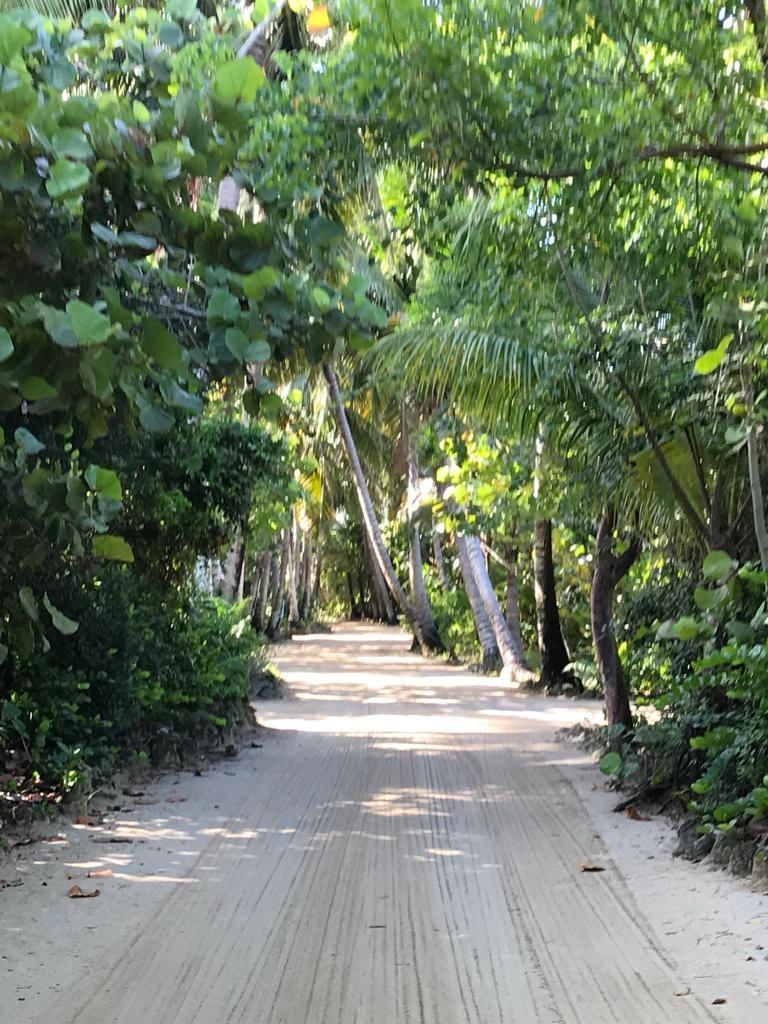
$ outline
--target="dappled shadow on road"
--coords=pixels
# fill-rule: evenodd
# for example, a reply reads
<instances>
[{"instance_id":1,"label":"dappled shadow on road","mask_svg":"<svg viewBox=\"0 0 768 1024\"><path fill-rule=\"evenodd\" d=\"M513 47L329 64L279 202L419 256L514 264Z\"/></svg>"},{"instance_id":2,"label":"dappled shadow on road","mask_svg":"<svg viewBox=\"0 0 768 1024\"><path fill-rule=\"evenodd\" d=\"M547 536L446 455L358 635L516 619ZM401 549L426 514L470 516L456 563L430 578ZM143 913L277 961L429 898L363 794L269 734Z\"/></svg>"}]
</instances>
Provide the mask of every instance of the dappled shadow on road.
<instances>
[{"instance_id":1,"label":"dappled shadow on road","mask_svg":"<svg viewBox=\"0 0 768 1024\"><path fill-rule=\"evenodd\" d=\"M274 656L288 685L287 699L256 704L264 744L210 770L201 780L158 780L139 821L119 812L63 860L73 873L108 869L127 903L161 892L149 927L118 945L86 1002L76 990L68 998L81 1024L178 1024L251 1019L254 1005L266 1019L277 1021L385 1021L411 1019L508 1024L509 1020L640 1024L663 1019L688 1024L705 1018L677 1014L676 987L615 871L582 873L583 863L606 865L606 852L558 764L579 757L571 746L556 741L557 729L600 714L595 704L507 691L495 679L411 655L404 634L356 626L278 647ZM113 933L118 899L89 902L88 920ZM22 915L9 916L1 938L20 941ZM59 897L47 912L46 923L70 925ZM630 1009L616 994L632 991Z\"/></svg>"},{"instance_id":2,"label":"dappled shadow on road","mask_svg":"<svg viewBox=\"0 0 768 1024\"><path fill-rule=\"evenodd\" d=\"M258 705L259 717L268 728L332 735L422 736L459 734L464 736L532 732L543 727L573 725L600 712L595 702L545 698L532 693L502 687L496 679L433 659L423 659L409 652L410 638L398 630L353 624L331 634L307 635L275 649L280 671L287 684L288 699L278 705Z\"/></svg>"}]
</instances>

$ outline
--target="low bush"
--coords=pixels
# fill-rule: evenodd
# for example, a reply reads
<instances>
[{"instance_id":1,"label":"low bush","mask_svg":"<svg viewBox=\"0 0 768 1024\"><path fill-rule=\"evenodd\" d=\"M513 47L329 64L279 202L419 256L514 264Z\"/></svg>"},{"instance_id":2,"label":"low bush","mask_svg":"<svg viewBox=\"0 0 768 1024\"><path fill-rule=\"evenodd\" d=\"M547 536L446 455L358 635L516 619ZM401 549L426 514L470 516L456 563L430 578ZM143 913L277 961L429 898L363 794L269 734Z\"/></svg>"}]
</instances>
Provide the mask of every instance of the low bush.
<instances>
[{"instance_id":1,"label":"low bush","mask_svg":"<svg viewBox=\"0 0 768 1024\"><path fill-rule=\"evenodd\" d=\"M53 638L50 651L36 654L16 669L2 700L0 719L7 771L20 786L28 782L46 789L67 790L89 775L103 776L134 756L151 757L156 739L169 732L188 738L210 735L214 728L241 722L249 695L252 668L265 661L263 640L252 632L246 610L187 589L164 591L120 567L91 576L76 594L61 594L59 601L76 610L80 625L75 637Z\"/></svg>"},{"instance_id":2,"label":"low bush","mask_svg":"<svg viewBox=\"0 0 768 1024\"><path fill-rule=\"evenodd\" d=\"M690 614L679 616L686 597L678 587L677 616L646 630L645 645L633 644L634 684L641 703L653 709L650 719L632 732L601 730L592 741L610 749L601 760L603 769L639 791L675 793L699 821L700 830L726 832L765 822L768 817L768 620L764 598L768 575L748 565L741 568L721 551L709 556L704 569L710 585L696 588ZM641 671L645 663L654 664L650 672Z\"/></svg>"}]
</instances>

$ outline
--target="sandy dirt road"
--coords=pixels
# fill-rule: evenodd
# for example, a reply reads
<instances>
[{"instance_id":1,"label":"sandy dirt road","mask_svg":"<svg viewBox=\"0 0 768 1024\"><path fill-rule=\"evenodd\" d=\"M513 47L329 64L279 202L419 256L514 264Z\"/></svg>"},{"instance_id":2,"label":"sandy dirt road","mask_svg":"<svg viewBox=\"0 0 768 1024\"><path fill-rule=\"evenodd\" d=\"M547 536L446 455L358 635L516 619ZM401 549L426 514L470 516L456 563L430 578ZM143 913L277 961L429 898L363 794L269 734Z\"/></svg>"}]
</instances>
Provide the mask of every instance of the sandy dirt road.
<instances>
[{"instance_id":1,"label":"sandy dirt road","mask_svg":"<svg viewBox=\"0 0 768 1024\"><path fill-rule=\"evenodd\" d=\"M85 962L59 971L52 989L37 981L37 1000L0 1003L2 1024L274 1024L691 1024L730 1019L687 985L629 890L552 750L555 727L583 719L586 705L535 699L503 692L493 680L413 657L400 632L341 626L331 636L302 638L277 650L277 661L291 688L291 698L259 706L260 719L273 731L224 793L212 789L209 799L229 800L224 813L196 823L185 810L182 824L166 821L145 833L176 859L161 896L135 907L115 900L50 902L58 917L41 916L39 923L55 929L89 913L107 937ZM120 825L126 835L145 835L135 822ZM126 862L127 892L140 889ZM603 872L581 873L584 861L604 868ZM756 1024L759 1018L740 1015L741 1024Z\"/></svg>"}]
</instances>

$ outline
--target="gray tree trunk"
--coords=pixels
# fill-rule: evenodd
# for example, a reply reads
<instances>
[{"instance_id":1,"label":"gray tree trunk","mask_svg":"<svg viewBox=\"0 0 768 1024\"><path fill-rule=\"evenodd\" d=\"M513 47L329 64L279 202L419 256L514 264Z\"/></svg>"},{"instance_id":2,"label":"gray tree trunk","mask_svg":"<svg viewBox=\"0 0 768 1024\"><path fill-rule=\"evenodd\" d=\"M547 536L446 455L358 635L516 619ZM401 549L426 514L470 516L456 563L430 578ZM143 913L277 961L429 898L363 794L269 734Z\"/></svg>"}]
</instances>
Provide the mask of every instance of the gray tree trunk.
<instances>
[{"instance_id":1,"label":"gray tree trunk","mask_svg":"<svg viewBox=\"0 0 768 1024\"><path fill-rule=\"evenodd\" d=\"M304 537L303 553L302 558L302 580L300 600L300 613L302 621L308 621L311 615L312 595L312 539L311 535L308 531Z\"/></svg>"},{"instance_id":2,"label":"gray tree trunk","mask_svg":"<svg viewBox=\"0 0 768 1024\"><path fill-rule=\"evenodd\" d=\"M275 553L272 565L274 576L274 582L272 600L272 607L269 622L269 634L273 637L278 637L280 633L284 614L288 561L290 557L290 534L288 530L284 530L279 555Z\"/></svg>"},{"instance_id":3,"label":"gray tree trunk","mask_svg":"<svg viewBox=\"0 0 768 1024\"><path fill-rule=\"evenodd\" d=\"M272 554L269 550L260 554L261 566L258 589L254 596L252 619L253 625L257 632L263 633L266 625L266 615L269 596L272 565Z\"/></svg>"},{"instance_id":4,"label":"gray tree trunk","mask_svg":"<svg viewBox=\"0 0 768 1024\"><path fill-rule=\"evenodd\" d=\"M506 575L505 615L506 621L516 645L523 651L518 584L518 548L514 545L508 544L505 549Z\"/></svg>"},{"instance_id":5,"label":"gray tree trunk","mask_svg":"<svg viewBox=\"0 0 768 1024\"><path fill-rule=\"evenodd\" d=\"M322 569L322 561L323 549L321 540L318 544L315 560L313 575L311 605L312 609L316 607L321 595Z\"/></svg>"},{"instance_id":6,"label":"gray tree trunk","mask_svg":"<svg viewBox=\"0 0 768 1024\"><path fill-rule=\"evenodd\" d=\"M245 540L243 530L238 528L234 543L227 553L223 568L223 576L220 587L221 596L226 600L232 602L242 600L244 587Z\"/></svg>"},{"instance_id":7,"label":"gray tree trunk","mask_svg":"<svg viewBox=\"0 0 768 1024\"><path fill-rule=\"evenodd\" d=\"M756 426L752 421L747 436L747 455L754 529L762 570L768 572L768 531L766 527L765 506L760 470L759 440ZM751 370L745 368L742 373L748 415L754 415L754 388Z\"/></svg>"},{"instance_id":8,"label":"gray tree trunk","mask_svg":"<svg viewBox=\"0 0 768 1024\"><path fill-rule=\"evenodd\" d=\"M470 562L467 544L467 539L464 535L456 534L456 545L459 558L459 564L466 593L472 612L476 630L482 653L482 666L484 671L493 671L501 665L501 657L492 625L476 583Z\"/></svg>"},{"instance_id":9,"label":"gray tree trunk","mask_svg":"<svg viewBox=\"0 0 768 1024\"><path fill-rule=\"evenodd\" d=\"M287 560L286 571L288 596L289 618L289 622L293 627L299 622L299 612L296 579L296 568L294 550L293 546L289 543L287 550Z\"/></svg>"},{"instance_id":10,"label":"gray tree trunk","mask_svg":"<svg viewBox=\"0 0 768 1024\"><path fill-rule=\"evenodd\" d=\"M479 592L494 631L503 666L502 674L505 680L511 683L530 683L534 676L526 662L522 646L516 644L507 624L490 578L480 542L477 537L470 536L466 538L470 566Z\"/></svg>"},{"instance_id":11,"label":"gray tree trunk","mask_svg":"<svg viewBox=\"0 0 768 1024\"><path fill-rule=\"evenodd\" d=\"M373 588L376 592L381 612L382 621L390 625L396 625L397 620L389 591L380 568L373 554L367 532L363 531L364 541L368 558L371 566Z\"/></svg>"},{"instance_id":12,"label":"gray tree trunk","mask_svg":"<svg viewBox=\"0 0 768 1024\"><path fill-rule=\"evenodd\" d=\"M297 518L294 509L292 516L288 548L287 579L289 606L289 620L292 626L298 624L299 620L298 589L297 582L299 567L298 557L299 553L299 534Z\"/></svg>"},{"instance_id":13,"label":"gray tree trunk","mask_svg":"<svg viewBox=\"0 0 768 1024\"><path fill-rule=\"evenodd\" d=\"M419 621L420 631L419 642L423 652L425 642L429 652L444 652L444 646L441 640L425 584L421 551L420 529L416 520L420 498L418 457L414 433L407 422L408 413L404 411L403 418L403 427L407 434L407 490L409 533L409 568L411 600L415 618Z\"/></svg>"},{"instance_id":14,"label":"gray tree trunk","mask_svg":"<svg viewBox=\"0 0 768 1024\"><path fill-rule=\"evenodd\" d=\"M450 592L454 589L452 581L447 571L441 537L439 533L433 529L432 534L434 561L441 584L443 588L446 592Z\"/></svg>"}]
</instances>

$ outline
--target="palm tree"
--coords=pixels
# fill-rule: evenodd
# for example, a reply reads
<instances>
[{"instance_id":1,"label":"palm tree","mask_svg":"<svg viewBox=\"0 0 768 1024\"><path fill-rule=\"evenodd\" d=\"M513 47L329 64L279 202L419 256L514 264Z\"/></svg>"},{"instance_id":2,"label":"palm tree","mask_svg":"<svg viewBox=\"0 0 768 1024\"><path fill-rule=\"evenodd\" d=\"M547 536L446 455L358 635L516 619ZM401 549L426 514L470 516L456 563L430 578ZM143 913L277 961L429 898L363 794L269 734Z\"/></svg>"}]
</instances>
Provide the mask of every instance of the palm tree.
<instances>
[{"instance_id":1,"label":"palm tree","mask_svg":"<svg viewBox=\"0 0 768 1024\"><path fill-rule=\"evenodd\" d=\"M598 270L590 275L573 268L585 258L572 247L564 257L549 222L545 238L531 247L530 210L514 213L527 247L521 255L519 239L499 238L507 228L494 218L491 201L483 199L470 205L471 230L459 231L445 267L435 266L415 310L421 314L379 343L373 357L375 364L397 362L405 388L434 400L446 400L470 425L533 442L542 424L547 430L549 443L590 470L594 483L590 507L581 513L599 520L593 587L593 639L611 720L626 722L625 683L612 638L612 601L616 586L634 559L613 553L616 514L602 515L608 494L625 517L624 525L660 527L692 554L715 547L735 548L743 531L742 509L749 493L733 455L721 447L717 456L708 446L717 442L716 428L702 414L713 396L705 383L692 381L690 368L702 343L702 332L685 303L659 288L654 309L648 293L639 293L633 266L600 268L601 252L592 255ZM563 675L569 660L557 614L549 516L540 516L535 529L534 559L544 680ZM509 263L505 281L502 260L516 250L520 265ZM664 363L656 348L661 323L664 327ZM535 292L526 284L533 278L541 284ZM610 287L591 282L596 278L608 278Z\"/></svg>"},{"instance_id":2,"label":"palm tree","mask_svg":"<svg viewBox=\"0 0 768 1024\"><path fill-rule=\"evenodd\" d=\"M434 638L429 631L429 623L420 618L416 608L409 600L397 576L383 537L354 440L334 367L330 362L324 362L323 373L327 382L331 405L350 470L368 540L378 565L401 613L416 637L422 652L442 650L442 645L434 647Z\"/></svg>"},{"instance_id":3,"label":"palm tree","mask_svg":"<svg viewBox=\"0 0 768 1024\"><path fill-rule=\"evenodd\" d=\"M495 592L489 573L479 538L468 534L464 539L470 570L492 628L502 663L502 678L509 682L524 684L532 682L535 677L526 662L522 643L512 633L508 625Z\"/></svg>"},{"instance_id":4,"label":"palm tree","mask_svg":"<svg viewBox=\"0 0 768 1024\"><path fill-rule=\"evenodd\" d=\"M494 629L478 587L470 559L467 537L462 533L457 533L455 540L463 583L471 609L481 650L483 671L492 671L497 669L502 661Z\"/></svg>"},{"instance_id":5,"label":"palm tree","mask_svg":"<svg viewBox=\"0 0 768 1024\"><path fill-rule=\"evenodd\" d=\"M409 570L411 599L414 615L427 645L427 649L435 653L444 651L444 647L435 621L424 578L420 531L417 518L420 502L419 469L416 430L417 417L412 406L404 399L402 417L402 431L407 463L407 510L409 545Z\"/></svg>"}]
</instances>

